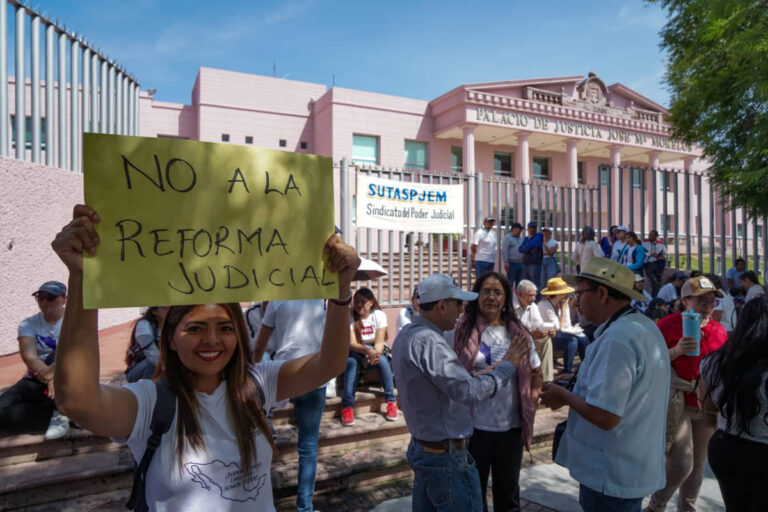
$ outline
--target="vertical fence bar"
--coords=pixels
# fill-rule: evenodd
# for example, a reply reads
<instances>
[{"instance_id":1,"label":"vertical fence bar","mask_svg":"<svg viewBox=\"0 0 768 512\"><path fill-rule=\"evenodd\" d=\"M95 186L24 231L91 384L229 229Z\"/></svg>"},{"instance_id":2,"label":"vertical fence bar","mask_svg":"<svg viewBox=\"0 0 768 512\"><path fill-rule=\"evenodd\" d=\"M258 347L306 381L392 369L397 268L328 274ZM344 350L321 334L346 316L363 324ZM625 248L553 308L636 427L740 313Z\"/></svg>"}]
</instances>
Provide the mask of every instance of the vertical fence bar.
<instances>
[{"instance_id":1,"label":"vertical fence bar","mask_svg":"<svg viewBox=\"0 0 768 512\"><path fill-rule=\"evenodd\" d=\"M703 272L703 246L702 225L703 227L702 218L702 180L701 174L695 174L695 186L698 190L697 199L697 209L696 224L698 248L698 270Z\"/></svg>"},{"instance_id":2,"label":"vertical fence bar","mask_svg":"<svg viewBox=\"0 0 768 512\"><path fill-rule=\"evenodd\" d=\"M496 181L496 203L498 206L498 214L495 216L498 218L497 227L497 247L503 242L504 230L502 223L502 201L501 188L502 184L501 181ZM503 273L503 265L501 255L501 251L497 250L495 258L498 264L498 268L501 273ZM506 226L505 222L504 226Z\"/></svg>"},{"instance_id":3,"label":"vertical fence bar","mask_svg":"<svg viewBox=\"0 0 768 512\"><path fill-rule=\"evenodd\" d=\"M630 166L629 180L628 178L629 212L628 211L629 218L628 229L634 232L636 231L635 226L634 197L635 199L635 174L639 171L635 168Z\"/></svg>"},{"instance_id":4,"label":"vertical fence bar","mask_svg":"<svg viewBox=\"0 0 768 512\"><path fill-rule=\"evenodd\" d=\"M100 85L100 128L99 132L104 134L109 133L108 106L108 98L110 93L108 64L106 60L101 60Z\"/></svg>"},{"instance_id":5,"label":"vertical fence bar","mask_svg":"<svg viewBox=\"0 0 768 512\"><path fill-rule=\"evenodd\" d=\"M91 119L88 130L91 132L97 132L99 125L99 98L100 94L99 87L99 59L98 54L94 52L91 57L91 94L90 101Z\"/></svg>"},{"instance_id":6,"label":"vertical fence bar","mask_svg":"<svg viewBox=\"0 0 768 512\"><path fill-rule=\"evenodd\" d=\"M56 121L54 102L54 71L55 35L56 33L53 24L47 24L45 30L46 55L45 58L45 117L46 121L45 130L45 162L47 166L53 166L55 159L55 152L54 148L55 136L55 119Z\"/></svg>"},{"instance_id":7,"label":"vertical fence bar","mask_svg":"<svg viewBox=\"0 0 768 512\"><path fill-rule=\"evenodd\" d=\"M753 230L752 239L753 247L754 269L755 272L759 277L760 273L760 261L758 247L758 227L757 218L755 217L752 222L753 226Z\"/></svg>"},{"instance_id":8,"label":"vertical fence bar","mask_svg":"<svg viewBox=\"0 0 768 512\"><path fill-rule=\"evenodd\" d=\"M710 207L709 212L709 225L710 229L709 244L710 268L710 273L714 274L718 273L715 266L715 215L714 217L716 205L713 185L711 181L707 180L709 195L709 203Z\"/></svg>"},{"instance_id":9,"label":"vertical fence bar","mask_svg":"<svg viewBox=\"0 0 768 512\"><path fill-rule=\"evenodd\" d=\"M725 200L722 192L722 188L719 188L718 193L720 212L720 236L721 242L720 246L721 268L717 270L724 280L725 279L726 269L727 244L726 231L726 217Z\"/></svg>"},{"instance_id":10,"label":"vertical fence bar","mask_svg":"<svg viewBox=\"0 0 768 512\"><path fill-rule=\"evenodd\" d=\"M686 258L686 270L692 270L691 259L691 221L690 217L691 203L690 197L691 193L690 186L690 174L688 170L683 170L684 186L684 220L685 236ZM675 211L679 211L677 207Z\"/></svg>"},{"instance_id":11,"label":"vertical fence bar","mask_svg":"<svg viewBox=\"0 0 768 512\"><path fill-rule=\"evenodd\" d=\"M747 269L749 269L749 257L748 234L748 228L747 215L746 210L742 208L741 211L742 238L743 257L747 263Z\"/></svg>"},{"instance_id":12,"label":"vertical fence bar","mask_svg":"<svg viewBox=\"0 0 768 512\"><path fill-rule=\"evenodd\" d=\"M572 253L571 234L573 223L573 196L574 190L569 186L564 188L564 190L567 191L567 206L568 210L567 223L567 237L568 241L569 253ZM569 269L572 270L572 262L569 262Z\"/></svg>"},{"instance_id":13,"label":"vertical fence bar","mask_svg":"<svg viewBox=\"0 0 768 512\"><path fill-rule=\"evenodd\" d=\"M58 52L57 56L58 60L58 117L58 167L65 168L67 161L67 111L66 107L67 73L66 64L67 54L66 49L67 37L64 32L59 32L58 37Z\"/></svg>"},{"instance_id":14,"label":"vertical fence bar","mask_svg":"<svg viewBox=\"0 0 768 512\"><path fill-rule=\"evenodd\" d=\"M70 69L70 141L71 145L70 164L70 169L74 171L79 170L79 108L79 52L80 48L79 43L76 38L72 38L70 48L71 48Z\"/></svg>"},{"instance_id":15,"label":"vertical fence bar","mask_svg":"<svg viewBox=\"0 0 768 512\"><path fill-rule=\"evenodd\" d=\"M24 160L26 149L26 128L25 124L26 120L26 100L25 95L26 89L25 66L25 32L26 12L23 6L17 5L15 11L15 116L15 159Z\"/></svg>"},{"instance_id":16,"label":"vertical fence bar","mask_svg":"<svg viewBox=\"0 0 768 512\"><path fill-rule=\"evenodd\" d=\"M651 168L650 174L651 178L651 212L649 218L649 229L658 229L658 211L657 200L658 196L657 181L657 176L658 170Z\"/></svg>"},{"instance_id":17,"label":"vertical fence bar","mask_svg":"<svg viewBox=\"0 0 768 512\"><path fill-rule=\"evenodd\" d=\"M613 183L613 173L611 172L612 166L607 166L607 185L606 189L607 207L607 220L606 227L609 231L611 225L617 222L617 219L612 218L613 213L612 209L613 197L612 189ZM608 233L609 238L613 233ZM617 202L620 199L616 198Z\"/></svg>"},{"instance_id":18,"label":"vertical fence bar","mask_svg":"<svg viewBox=\"0 0 768 512\"><path fill-rule=\"evenodd\" d=\"M602 234L602 213L603 209L602 204L602 167L598 166L598 171L597 198L598 211L597 224L598 222L597 240L599 244Z\"/></svg>"},{"instance_id":19,"label":"vertical fence bar","mask_svg":"<svg viewBox=\"0 0 768 512\"><path fill-rule=\"evenodd\" d=\"M581 227L581 219L580 212L577 211L580 205L580 190L578 186L576 186L571 188L572 191L575 197L574 200L574 205L577 210L575 213L575 231L578 233ZM568 239L570 241L571 235L573 230L573 226L569 224Z\"/></svg>"},{"instance_id":20,"label":"vertical fence bar","mask_svg":"<svg viewBox=\"0 0 768 512\"><path fill-rule=\"evenodd\" d=\"M595 211L594 192L594 188L589 188L589 195L590 217L590 225L594 230L595 224ZM598 239L599 242L599 236Z\"/></svg>"},{"instance_id":21,"label":"vertical fence bar","mask_svg":"<svg viewBox=\"0 0 768 512\"><path fill-rule=\"evenodd\" d=\"M89 47L84 45L82 52L82 84L81 89L82 93L80 98L81 104L81 110L82 114L81 119L81 129L80 133L89 131L91 113L90 110L91 103L90 99L91 91L91 80L90 76L91 66L91 51ZM78 150L80 151L80 146Z\"/></svg>"},{"instance_id":22,"label":"vertical fence bar","mask_svg":"<svg viewBox=\"0 0 768 512\"><path fill-rule=\"evenodd\" d=\"M763 224L761 232L762 236L762 254L763 264L762 268L765 270L768 270L768 216L763 216ZM763 284L768 286L768 284L764 278Z\"/></svg>"},{"instance_id":23,"label":"vertical fence bar","mask_svg":"<svg viewBox=\"0 0 768 512\"><path fill-rule=\"evenodd\" d=\"M392 270L394 267L394 231L390 229L388 230L388 262L387 267L389 271L387 278L388 296L388 302L391 304L395 302L393 292L393 280L394 278ZM126 127L127 133L130 133L129 124L130 126L130 115L128 112L126 122ZM391 169L388 175L388 179L393 179ZM127 92L126 97L130 99L130 93ZM402 300L402 293L397 299ZM126 89L128 92L128 85L126 82ZM402 282L402 275L400 275L400 279ZM129 100L127 104L131 104Z\"/></svg>"},{"instance_id":24,"label":"vertical fence bar","mask_svg":"<svg viewBox=\"0 0 768 512\"><path fill-rule=\"evenodd\" d=\"M130 114L130 107L131 101L130 102L131 95L130 97L129 81L128 77L124 73L123 78L123 115L122 130L124 135L129 134Z\"/></svg>"},{"instance_id":25,"label":"vertical fence bar","mask_svg":"<svg viewBox=\"0 0 768 512\"><path fill-rule=\"evenodd\" d=\"M128 106L127 113L128 117L127 128L127 135L134 135L134 125L135 117L134 112L135 104L133 90L133 82L129 80L127 87Z\"/></svg>"},{"instance_id":26,"label":"vertical fence bar","mask_svg":"<svg viewBox=\"0 0 768 512\"><path fill-rule=\"evenodd\" d=\"M107 89L107 133L111 134L115 134L115 68L110 62L108 66Z\"/></svg>"},{"instance_id":27,"label":"vertical fence bar","mask_svg":"<svg viewBox=\"0 0 768 512\"><path fill-rule=\"evenodd\" d=\"M679 233L680 229L679 216L680 209L679 208L679 196L678 192L679 188L679 174L675 172L673 173L674 179L673 207L674 213L674 235L675 257L675 268L680 268L680 261Z\"/></svg>"},{"instance_id":28,"label":"vertical fence bar","mask_svg":"<svg viewBox=\"0 0 768 512\"><path fill-rule=\"evenodd\" d=\"M667 170L661 170L662 184L663 191L662 192L662 204L663 226L663 233L664 239L663 243L667 246L668 233L670 228L668 220L668 200L667 185L671 183L668 172Z\"/></svg>"},{"instance_id":29,"label":"vertical fence bar","mask_svg":"<svg viewBox=\"0 0 768 512\"><path fill-rule=\"evenodd\" d=\"M9 156L9 150L8 146L9 136L9 128L8 121L9 117L8 106L8 56L7 41L8 35L7 0L0 0L0 156Z\"/></svg>"},{"instance_id":30,"label":"vertical fence bar","mask_svg":"<svg viewBox=\"0 0 768 512\"><path fill-rule=\"evenodd\" d=\"M737 213L735 207L732 207L732 203L730 196L729 199L729 204L732 208L729 211L731 219L731 244L732 258L731 265L735 266L736 259L738 258L737 228L737 222L736 215Z\"/></svg>"},{"instance_id":31,"label":"vertical fence bar","mask_svg":"<svg viewBox=\"0 0 768 512\"><path fill-rule=\"evenodd\" d=\"M114 78L115 96L115 124L114 133L122 136L121 122L122 124L122 101L123 97L122 90L122 75L120 71L116 70Z\"/></svg>"},{"instance_id":32,"label":"vertical fence bar","mask_svg":"<svg viewBox=\"0 0 768 512\"><path fill-rule=\"evenodd\" d=\"M36 15L32 15L30 30L30 64L31 68L30 72L31 82L31 135L32 161L35 163L41 163L41 138L42 134L41 125L41 85L40 62L40 17Z\"/></svg>"},{"instance_id":33,"label":"vertical fence bar","mask_svg":"<svg viewBox=\"0 0 768 512\"><path fill-rule=\"evenodd\" d=\"M618 184L619 196L617 199L619 208L618 209L618 225L624 225L623 212L623 205L624 183L624 166L620 165L618 168Z\"/></svg>"},{"instance_id":34,"label":"vertical fence bar","mask_svg":"<svg viewBox=\"0 0 768 512\"><path fill-rule=\"evenodd\" d=\"M135 101L134 126L135 131L134 135L140 135L140 102L139 85L140 84L136 83L134 89L134 103Z\"/></svg>"}]
</instances>

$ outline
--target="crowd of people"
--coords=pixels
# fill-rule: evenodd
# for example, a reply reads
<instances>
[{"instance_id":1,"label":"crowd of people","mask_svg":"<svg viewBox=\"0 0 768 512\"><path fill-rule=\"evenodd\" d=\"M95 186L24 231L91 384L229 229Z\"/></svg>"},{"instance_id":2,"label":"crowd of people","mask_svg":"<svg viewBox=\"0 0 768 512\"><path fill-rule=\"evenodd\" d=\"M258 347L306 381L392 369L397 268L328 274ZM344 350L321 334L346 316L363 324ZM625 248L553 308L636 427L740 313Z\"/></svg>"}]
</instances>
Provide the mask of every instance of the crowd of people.
<instances>
[{"instance_id":1,"label":"crowd of people","mask_svg":"<svg viewBox=\"0 0 768 512\"><path fill-rule=\"evenodd\" d=\"M571 258L577 273L562 275L560 247L548 228L514 223L502 242L503 272L494 271L497 251L493 217L488 217L471 244L477 273L471 291L463 290L449 275L433 274L420 281L398 315L392 341L387 317L370 288L350 289L360 258L334 234L325 246L330 270L339 272L338 299L277 301L256 304L244 313L238 304L148 307L134 326L126 354L126 386L118 387L100 384L97 311L82 308L82 254L98 251L97 212L81 204L52 245L70 273L69 285L49 280L34 293L40 312L20 323L18 340L28 374L0 396L0 419L4 425L27 426L32 421L47 423L46 439L63 437L73 422L130 447L143 485L135 486L131 506L153 510L273 510L270 467L274 445L270 412L290 400L297 418L298 441L297 510L313 510L319 431L329 389L341 384L341 425L355 424L354 405L360 370L375 370L383 390L386 420L396 421L401 410L412 439L405 454L414 473L412 510L487 511L489 481L494 510L520 510L520 470L524 450L530 448L537 407L569 407L568 420L557 436L553 456L579 484L579 502L584 510L640 510L643 498L650 496L649 511L661 511L677 491L679 511L695 510L706 461L710 460L728 511L768 510L768 501L758 484L768 481L768 298L756 275L739 259L723 287L718 276L671 272L668 283L661 285L668 255L654 230L644 242L621 225L598 242L593 228L585 226ZM172 411L164 431L157 431L158 408ZM203 485L202 475L232 491L225 495ZM696 316L692 332L683 314Z\"/></svg>"}]
</instances>

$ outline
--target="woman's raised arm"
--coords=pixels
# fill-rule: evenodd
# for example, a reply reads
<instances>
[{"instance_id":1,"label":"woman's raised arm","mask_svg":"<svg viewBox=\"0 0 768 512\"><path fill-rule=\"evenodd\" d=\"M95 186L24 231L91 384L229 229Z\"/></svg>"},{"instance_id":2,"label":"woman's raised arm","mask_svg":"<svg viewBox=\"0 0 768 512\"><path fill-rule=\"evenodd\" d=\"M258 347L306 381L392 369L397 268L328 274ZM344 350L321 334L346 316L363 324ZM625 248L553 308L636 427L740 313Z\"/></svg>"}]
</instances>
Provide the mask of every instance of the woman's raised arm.
<instances>
[{"instance_id":1,"label":"woman's raised arm","mask_svg":"<svg viewBox=\"0 0 768 512\"><path fill-rule=\"evenodd\" d=\"M56 237L51 246L69 270L69 294L56 352L56 363L54 380L56 403L59 410L84 427L99 435L118 437L128 437L132 430L137 412L137 400L128 389L101 385L99 379L98 310L84 310L83 305L83 253L95 254L99 241L94 225L100 221L98 214L88 206L78 205L74 207L73 219Z\"/></svg>"}]
</instances>

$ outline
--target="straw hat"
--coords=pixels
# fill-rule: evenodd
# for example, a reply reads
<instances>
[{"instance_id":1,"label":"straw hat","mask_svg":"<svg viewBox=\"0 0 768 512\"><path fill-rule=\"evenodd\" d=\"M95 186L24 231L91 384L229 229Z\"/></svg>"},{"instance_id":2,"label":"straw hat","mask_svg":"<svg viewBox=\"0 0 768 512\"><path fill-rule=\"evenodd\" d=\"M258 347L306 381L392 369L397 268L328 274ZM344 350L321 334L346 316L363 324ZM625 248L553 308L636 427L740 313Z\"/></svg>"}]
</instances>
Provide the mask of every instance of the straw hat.
<instances>
[{"instance_id":1,"label":"straw hat","mask_svg":"<svg viewBox=\"0 0 768 512\"><path fill-rule=\"evenodd\" d=\"M548 280L547 287L540 292L543 295L556 295L572 293L576 290L569 286L561 277L555 277Z\"/></svg>"},{"instance_id":2,"label":"straw hat","mask_svg":"<svg viewBox=\"0 0 768 512\"><path fill-rule=\"evenodd\" d=\"M563 276L564 280L570 284L576 284L576 279L580 277L589 279L607 287L614 289L627 296L631 299L642 301L646 300L643 294L634 289L635 277L635 273L619 263L604 257L597 257L590 259L579 275L567 275Z\"/></svg>"}]
</instances>

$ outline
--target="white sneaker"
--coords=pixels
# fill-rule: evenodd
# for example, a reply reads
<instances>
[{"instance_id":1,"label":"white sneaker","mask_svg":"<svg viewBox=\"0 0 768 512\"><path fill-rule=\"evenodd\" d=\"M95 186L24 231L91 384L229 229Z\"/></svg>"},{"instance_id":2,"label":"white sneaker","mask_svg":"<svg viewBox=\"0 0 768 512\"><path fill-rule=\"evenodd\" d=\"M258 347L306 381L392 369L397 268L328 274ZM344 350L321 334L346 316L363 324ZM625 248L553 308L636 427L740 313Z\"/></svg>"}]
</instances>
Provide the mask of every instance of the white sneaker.
<instances>
[{"instance_id":1,"label":"white sneaker","mask_svg":"<svg viewBox=\"0 0 768 512\"><path fill-rule=\"evenodd\" d=\"M70 421L68 417L61 415L58 411L54 411L47 430L44 436L45 440L54 440L59 439L65 436L69 430Z\"/></svg>"}]
</instances>

